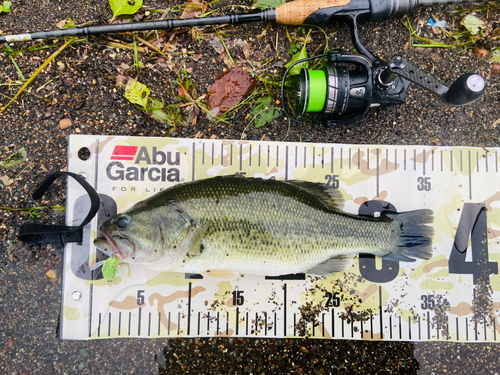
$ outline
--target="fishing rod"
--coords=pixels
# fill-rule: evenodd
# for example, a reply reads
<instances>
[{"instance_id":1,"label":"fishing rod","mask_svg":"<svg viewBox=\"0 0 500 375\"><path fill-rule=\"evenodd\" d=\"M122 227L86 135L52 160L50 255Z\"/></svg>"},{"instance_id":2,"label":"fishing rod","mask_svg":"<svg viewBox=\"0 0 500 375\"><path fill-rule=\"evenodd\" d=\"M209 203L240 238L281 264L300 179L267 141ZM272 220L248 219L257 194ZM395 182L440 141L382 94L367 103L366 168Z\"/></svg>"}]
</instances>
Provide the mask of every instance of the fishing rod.
<instances>
[{"instance_id":1,"label":"fishing rod","mask_svg":"<svg viewBox=\"0 0 500 375\"><path fill-rule=\"evenodd\" d=\"M76 28L9 35L0 36L0 43L26 41L37 39L58 38L76 36L85 36L101 34L152 30L227 24L234 25L255 22L276 23L286 25L308 25L325 26L329 24L336 18L354 17L369 21L396 16L401 16L406 14L416 7L468 2L472 0L296 0L281 5L273 9L267 9L259 12L246 14L235 14L229 15L188 19L175 19L127 24L92 26Z\"/></svg>"},{"instance_id":2,"label":"fishing rod","mask_svg":"<svg viewBox=\"0 0 500 375\"><path fill-rule=\"evenodd\" d=\"M328 126L334 126L341 123L355 121L362 117L372 106L403 104L409 87L413 83L431 92L448 105L466 105L476 100L483 94L485 86L484 78L476 74L462 75L449 89L399 56L388 63L376 57L360 43L357 31L357 21L370 21L388 18L392 16L401 17L417 7L469 2L471 0L296 0L281 5L275 8L253 13L183 19L175 19L127 24L95 26L0 36L0 43L27 41L37 39L83 36L102 34L227 24L235 25L256 22L276 23L286 25L303 25L326 26L338 21L347 23L350 28L352 41L360 55L345 55L339 52L317 57L326 59L324 70L310 71L302 69L300 75L291 77L290 68L285 73L282 84L283 110L292 120L301 121L317 120ZM304 60L299 60L295 65L315 58L311 58Z\"/></svg>"}]
</instances>

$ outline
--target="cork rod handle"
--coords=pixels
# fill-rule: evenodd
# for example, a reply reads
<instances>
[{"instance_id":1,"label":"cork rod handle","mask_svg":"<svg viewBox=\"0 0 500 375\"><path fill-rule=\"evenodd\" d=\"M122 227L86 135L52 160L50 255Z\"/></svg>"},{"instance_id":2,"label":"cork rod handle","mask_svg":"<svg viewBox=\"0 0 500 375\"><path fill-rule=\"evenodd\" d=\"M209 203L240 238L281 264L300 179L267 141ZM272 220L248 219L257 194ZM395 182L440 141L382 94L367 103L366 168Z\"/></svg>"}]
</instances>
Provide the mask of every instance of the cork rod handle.
<instances>
[{"instance_id":1,"label":"cork rod handle","mask_svg":"<svg viewBox=\"0 0 500 375\"><path fill-rule=\"evenodd\" d=\"M302 25L306 18L313 13L321 9L333 7L341 7L347 5L351 0L296 0L281 5L275 8L276 10L276 22L280 24L291 25Z\"/></svg>"}]
</instances>

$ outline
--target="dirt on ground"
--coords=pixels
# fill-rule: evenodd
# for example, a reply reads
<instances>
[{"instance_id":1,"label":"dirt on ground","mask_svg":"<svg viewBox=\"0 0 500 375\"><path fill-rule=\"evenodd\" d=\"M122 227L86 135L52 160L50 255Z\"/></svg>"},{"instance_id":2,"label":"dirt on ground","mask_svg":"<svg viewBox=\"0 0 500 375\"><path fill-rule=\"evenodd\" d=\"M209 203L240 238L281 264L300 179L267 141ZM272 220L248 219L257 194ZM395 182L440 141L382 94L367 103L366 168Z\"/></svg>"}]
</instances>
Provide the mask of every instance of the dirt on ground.
<instances>
[{"instance_id":1,"label":"dirt on ground","mask_svg":"<svg viewBox=\"0 0 500 375\"><path fill-rule=\"evenodd\" d=\"M478 73L486 79L486 94L478 101L465 107L449 107L421 88L411 86L405 105L374 108L360 121L330 129L318 124L290 122L280 110L278 118L259 128L255 127L253 110L259 97L270 94L273 106L280 100L279 87L286 63L303 43L310 28L255 23L236 26L204 27L138 33L139 38L153 41L160 53L137 39L135 50L131 34L114 34L83 38L68 45L0 115L0 162L24 146L28 154L25 162L15 167L0 170L0 207L25 208L49 205L66 205L64 183L60 183L40 201L33 201L32 193L49 172L65 170L69 134L84 134L261 140L359 144L402 144L498 147L500 124L500 76L491 61L491 51L499 45L497 30L500 26L499 2L464 4L416 8L407 19L420 34L436 40L450 42L438 28L427 26L428 19L446 20L451 30L459 30L464 14L453 10L477 8L474 14L487 22L487 30L476 40L456 48L416 48L411 46L409 31L398 18L360 24L360 39L376 56L387 60L398 53L448 86L465 72ZM61 303L61 277L49 278L46 274L50 269L60 276L63 268L63 249L49 245L25 245L16 238L20 225L34 219L21 212L1 209L0 217L0 372L5 374L140 373L245 373L409 373L498 374L498 345L435 343L376 343L353 341L207 339L171 340L108 340L84 342L61 341L58 328ZM55 29L58 23L69 18L77 24L107 24L113 15L107 1L16 0L8 13L0 13L0 32L6 34ZM65 41L51 39L0 46L0 108L5 107L25 82ZM233 66L240 66L255 77L256 83L245 103L216 121L204 110L209 108L208 93L216 78ZM332 25L321 29L313 27L306 46L309 55L321 53L327 43L330 50L354 51L348 27ZM132 78L149 87L150 95L161 102L168 119L162 122L124 97L124 86ZM135 21L181 17L183 1L146 0ZM222 0L208 4L210 16L251 11L251 0ZM64 214L46 210L35 220L40 223L64 224Z\"/></svg>"}]
</instances>

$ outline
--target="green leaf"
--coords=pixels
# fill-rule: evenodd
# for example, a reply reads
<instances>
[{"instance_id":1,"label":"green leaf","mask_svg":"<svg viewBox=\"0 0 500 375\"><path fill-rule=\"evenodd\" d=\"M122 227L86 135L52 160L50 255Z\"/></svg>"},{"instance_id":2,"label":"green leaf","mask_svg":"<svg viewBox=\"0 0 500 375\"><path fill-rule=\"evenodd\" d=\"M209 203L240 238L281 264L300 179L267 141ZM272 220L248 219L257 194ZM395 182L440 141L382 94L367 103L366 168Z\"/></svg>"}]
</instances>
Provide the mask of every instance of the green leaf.
<instances>
[{"instance_id":1,"label":"green leaf","mask_svg":"<svg viewBox=\"0 0 500 375\"><path fill-rule=\"evenodd\" d=\"M4 161L0 161L0 168L5 168L5 169L9 168L14 167L21 164L26 161L27 155L26 149L22 146L19 150L12 154L7 157Z\"/></svg>"},{"instance_id":2,"label":"green leaf","mask_svg":"<svg viewBox=\"0 0 500 375\"><path fill-rule=\"evenodd\" d=\"M145 85L131 78L127 83L125 90L125 97L132 103L137 104L145 109L147 107L148 97L150 93L149 88Z\"/></svg>"},{"instance_id":3,"label":"green leaf","mask_svg":"<svg viewBox=\"0 0 500 375\"><path fill-rule=\"evenodd\" d=\"M275 119L279 117L279 112L276 107L272 107L273 103L273 98L270 96L265 96L257 99L255 106L250 113L250 115L255 122L255 128L260 128L271 122Z\"/></svg>"},{"instance_id":4,"label":"green leaf","mask_svg":"<svg viewBox=\"0 0 500 375\"><path fill-rule=\"evenodd\" d=\"M257 2L252 6L257 9L262 9L275 8L285 3L285 0L257 0Z\"/></svg>"},{"instance_id":5,"label":"green leaf","mask_svg":"<svg viewBox=\"0 0 500 375\"><path fill-rule=\"evenodd\" d=\"M139 10L142 6L144 0L109 0L110 7L114 15L114 17L125 14L133 14Z\"/></svg>"},{"instance_id":6,"label":"green leaf","mask_svg":"<svg viewBox=\"0 0 500 375\"><path fill-rule=\"evenodd\" d=\"M499 50L498 47L496 49L491 51L492 53L492 55L491 62L500 63L500 48Z\"/></svg>"},{"instance_id":7,"label":"green leaf","mask_svg":"<svg viewBox=\"0 0 500 375\"><path fill-rule=\"evenodd\" d=\"M301 50L297 53L293 55L292 59L286 65L287 68L297 61L303 59L307 58L306 44L305 46L305 43ZM289 72L290 75L295 75L299 74L301 69L304 68L308 68L309 64L309 62L304 62L302 63L296 64Z\"/></svg>"},{"instance_id":8,"label":"green leaf","mask_svg":"<svg viewBox=\"0 0 500 375\"><path fill-rule=\"evenodd\" d=\"M3 1L3 3L4 4L0 5L0 13L5 12L7 13L10 12L12 3L9 1Z\"/></svg>"},{"instance_id":9,"label":"green leaf","mask_svg":"<svg viewBox=\"0 0 500 375\"><path fill-rule=\"evenodd\" d=\"M76 27L76 25L74 21L70 18L69 17L66 21L66 23L63 27L63 29L77 28Z\"/></svg>"},{"instance_id":10,"label":"green leaf","mask_svg":"<svg viewBox=\"0 0 500 375\"><path fill-rule=\"evenodd\" d=\"M305 40L304 45L300 51L292 56L292 60L286 64L287 68L297 61L303 59L307 58L307 54L306 47L307 41L312 29L310 29L305 38ZM290 75L295 75L299 74L302 68L306 68L306 70L309 66L309 62L307 60L306 62L300 63L295 65L289 72Z\"/></svg>"},{"instance_id":11,"label":"green leaf","mask_svg":"<svg viewBox=\"0 0 500 375\"><path fill-rule=\"evenodd\" d=\"M289 49L288 48L288 53L292 55L300 51L300 45L297 43L291 43Z\"/></svg>"},{"instance_id":12,"label":"green leaf","mask_svg":"<svg viewBox=\"0 0 500 375\"><path fill-rule=\"evenodd\" d=\"M470 15L468 15L462 19L461 24L468 30L471 35L475 35L479 33L481 29L485 30L485 25L484 21L481 20L474 16L469 14Z\"/></svg>"}]
</instances>

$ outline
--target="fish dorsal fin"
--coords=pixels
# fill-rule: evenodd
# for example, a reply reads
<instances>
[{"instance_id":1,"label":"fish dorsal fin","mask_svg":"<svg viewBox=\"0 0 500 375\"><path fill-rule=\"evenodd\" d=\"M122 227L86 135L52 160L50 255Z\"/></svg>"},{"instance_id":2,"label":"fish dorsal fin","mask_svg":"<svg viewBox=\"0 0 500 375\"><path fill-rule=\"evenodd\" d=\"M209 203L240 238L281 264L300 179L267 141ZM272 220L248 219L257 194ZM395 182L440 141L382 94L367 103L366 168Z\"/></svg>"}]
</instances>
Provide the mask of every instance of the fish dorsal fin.
<instances>
[{"instance_id":1,"label":"fish dorsal fin","mask_svg":"<svg viewBox=\"0 0 500 375\"><path fill-rule=\"evenodd\" d=\"M348 255L338 255L340 256L333 257L315 266L306 272L306 273L314 275L326 275L331 274L337 272L344 271L352 265L352 258Z\"/></svg>"},{"instance_id":2,"label":"fish dorsal fin","mask_svg":"<svg viewBox=\"0 0 500 375\"><path fill-rule=\"evenodd\" d=\"M306 181L296 180L287 180L286 182L302 189L315 196L321 200L328 208L338 211L342 211L344 207L344 198L341 192L337 189L329 188L327 189L324 184Z\"/></svg>"}]
</instances>

